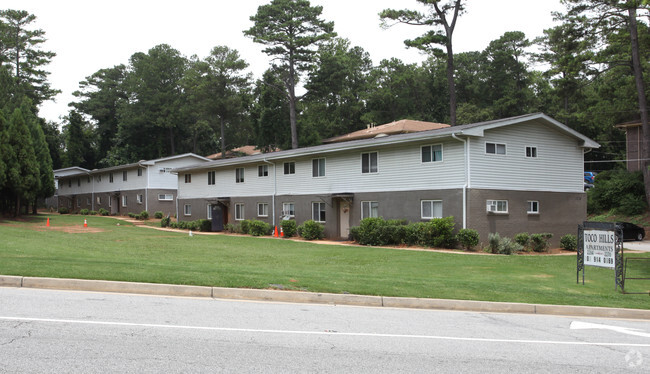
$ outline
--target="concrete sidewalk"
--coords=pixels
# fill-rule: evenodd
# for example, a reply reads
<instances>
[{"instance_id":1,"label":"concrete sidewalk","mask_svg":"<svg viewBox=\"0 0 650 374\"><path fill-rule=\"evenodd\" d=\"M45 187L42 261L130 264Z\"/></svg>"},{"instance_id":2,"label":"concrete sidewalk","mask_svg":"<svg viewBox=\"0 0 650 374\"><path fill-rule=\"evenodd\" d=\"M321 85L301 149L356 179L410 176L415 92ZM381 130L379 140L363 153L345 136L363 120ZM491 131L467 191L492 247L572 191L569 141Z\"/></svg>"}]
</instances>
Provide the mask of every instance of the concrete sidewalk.
<instances>
[{"instance_id":1,"label":"concrete sidewalk","mask_svg":"<svg viewBox=\"0 0 650 374\"><path fill-rule=\"evenodd\" d=\"M650 252L650 241L645 240L643 241L627 241L623 243L623 246L625 250L632 250L639 251Z\"/></svg>"},{"instance_id":2,"label":"concrete sidewalk","mask_svg":"<svg viewBox=\"0 0 650 374\"><path fill-rule=\"evenodd\" d=\"M17 287L98 292L109 292L169 296L214 298L219 299L254 300L276 302L309 303L379 307L428 309L482 312L516 313L594 317L650 320L650 310L557 305L534 304L437 299L430 299L320 293L254 289L243 289L195 286L91 280L6 276L0 275L0 287Z\"/></svg>"}]
</instances>

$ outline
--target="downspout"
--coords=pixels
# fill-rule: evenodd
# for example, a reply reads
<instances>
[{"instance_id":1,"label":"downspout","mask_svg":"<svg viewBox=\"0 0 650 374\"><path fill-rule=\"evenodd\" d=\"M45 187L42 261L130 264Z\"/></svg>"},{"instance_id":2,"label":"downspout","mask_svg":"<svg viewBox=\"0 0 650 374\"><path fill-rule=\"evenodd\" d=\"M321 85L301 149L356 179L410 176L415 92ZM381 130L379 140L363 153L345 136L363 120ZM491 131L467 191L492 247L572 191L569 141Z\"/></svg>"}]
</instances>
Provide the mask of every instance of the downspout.
<instances>
[{"instance_id":1,"label":"downspout","mask_svg":"<svg viewBox=\"0 0 650 374\"><path fill-rule=\"evenodd\" d=\"M468 140L459 138L456 133L452 133L452 137L457 140L463 143L464 150L465 182L463 186L463 229L467 229L467 190L469 183L469 153ZM462 134L462 132L459 133Z\"/></svg>"},{"instance_id":2,"label":"downspout","mask_svg":"<svg viewBox=\"0 0 650 374\"><path fill-rule=\"evenodd\" d=\"M95 211L93 210L95 210L94 204L95 206L95 180L94 176L91 176L92 181L92 185L91 202L91 210ZM90 173L87 174L90 175Z\"/></svg>"},{"instance_id":3,"label":"downspout","mask_svg":"<svg viewBox=\"0 0 650 374\"><path fill-rule=\"evenodd\" d=\"M274 187L272 198L272 226L275 227L276 225L276 220L275 207L276 203L275 200L277 192L277 176L276 167L275 163L273 163L264 158L263 161L264 162L268 164L273 165Z\"/></svg>"}]
</instances>

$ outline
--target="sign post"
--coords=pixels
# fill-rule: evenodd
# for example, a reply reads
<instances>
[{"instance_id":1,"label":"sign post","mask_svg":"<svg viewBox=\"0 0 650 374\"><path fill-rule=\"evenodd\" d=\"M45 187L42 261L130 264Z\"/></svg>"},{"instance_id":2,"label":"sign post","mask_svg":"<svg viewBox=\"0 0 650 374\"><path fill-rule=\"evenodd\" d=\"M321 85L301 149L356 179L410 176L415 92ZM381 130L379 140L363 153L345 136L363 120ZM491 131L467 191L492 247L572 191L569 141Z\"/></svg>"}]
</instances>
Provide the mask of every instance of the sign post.
<instances>
[{"instance_id":1,"label":"sign post","mask_svg":"<svg viewBox=\"0 0 650 374\"><path fill-rule=\"evenodd\" d=\"M607 268L615 270L615 290L620 286L623 291L623 238L622 227L616 223L602 222L583 222L583 225L579 225L578 230L577 278L577 283L580 283L580 272L582 269L582 282L584 286L584 280L585 266L590 266Z\"/></svg>"}]
</instances>

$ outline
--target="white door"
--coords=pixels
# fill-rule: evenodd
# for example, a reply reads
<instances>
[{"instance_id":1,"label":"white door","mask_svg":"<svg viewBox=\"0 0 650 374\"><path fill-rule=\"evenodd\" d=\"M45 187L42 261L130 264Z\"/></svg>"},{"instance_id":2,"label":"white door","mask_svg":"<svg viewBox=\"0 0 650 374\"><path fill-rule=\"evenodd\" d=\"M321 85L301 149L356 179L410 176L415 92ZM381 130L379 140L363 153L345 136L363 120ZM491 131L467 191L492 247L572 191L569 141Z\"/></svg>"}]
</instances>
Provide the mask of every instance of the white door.
<instances>
[{"instance_id":1,"label":"white door","mask_svg":"<svg viewBox=\"0 0 650 374\"><path fill-rule=\"evenodd\" d=\"M350 219L350 203L346 201L339 201L339 225L340 223L339 233L340 237L347 239L349 235Z\"/></svg>"}]
</instances>

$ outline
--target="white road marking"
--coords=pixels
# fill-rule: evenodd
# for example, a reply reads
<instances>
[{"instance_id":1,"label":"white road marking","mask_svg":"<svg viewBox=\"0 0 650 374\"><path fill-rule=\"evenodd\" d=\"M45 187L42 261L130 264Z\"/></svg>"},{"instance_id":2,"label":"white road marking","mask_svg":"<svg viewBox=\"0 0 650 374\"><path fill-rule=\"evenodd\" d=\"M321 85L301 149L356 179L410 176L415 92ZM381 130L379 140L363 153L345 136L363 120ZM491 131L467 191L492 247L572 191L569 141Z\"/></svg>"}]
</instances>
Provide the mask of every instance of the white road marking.
<instances>
[{"instance_id":1,"label":"white road marking","mask_svg":"<svg viewBox=\"0 0 650 374\"><path fill-rule=\"evenodd\" d=\"M642 332L643 330L629 328L616 326L607 325L590 323L578 321L573 321L570 326L570 329L574 330L579 329L598 329L615 331L624 334L637 336L646 337L650 338L650 333Z\"/></svg>"},{"instance_id":2,"label":"white road marking","mask_svg":"<svg viewBox=\"0 0 650 374\"><path fill-rule=\"evenodd\" d=\"M600 342L564 341L530 340L478 338L426 335L391 334L371 333L361 333L341 332L329 330L321 331L303 331L260 329L234 328L202 326L173 325L151 324L116 322L104 321L93 321L37 318L17 317L4 317L0 316L0 320L8 321L29 322L54 323L132 327L176 329L253 333L280 334L307 335L318 335L360 337L399 338L438 340L463 341L472 342L495 342L520 344L524 343L533 344L575 345L578 346L615 346L638 347L650 347L650 343L646 344L630 343Z\"/></svg>"}]
</instances>

